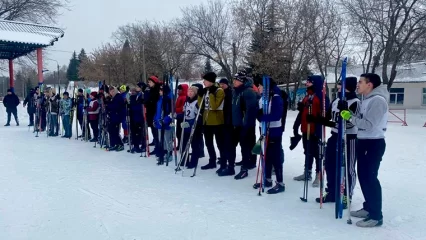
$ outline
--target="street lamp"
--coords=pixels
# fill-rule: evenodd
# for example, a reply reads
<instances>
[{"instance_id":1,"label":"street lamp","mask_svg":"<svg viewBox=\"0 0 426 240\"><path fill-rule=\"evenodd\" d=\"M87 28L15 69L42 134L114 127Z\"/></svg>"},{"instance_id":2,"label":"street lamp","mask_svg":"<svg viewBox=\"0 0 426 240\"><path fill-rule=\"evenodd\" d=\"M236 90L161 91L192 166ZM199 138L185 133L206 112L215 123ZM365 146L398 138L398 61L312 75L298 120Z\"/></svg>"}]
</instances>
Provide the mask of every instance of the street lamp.
<instances>
[{"instance_id":1,"label":"street lamp","mask_svg":"<svg viewBox=\"0 0 426 240\"><path fill-rule=\"evenodd\" d=\"M57 61L53 59L48 59L51 61L53 61L57 63L57 74L58 88L58 93L60 94L61 87L60 86L59 68L59 64L58 61Z\"/></svg>"}]
</instances>

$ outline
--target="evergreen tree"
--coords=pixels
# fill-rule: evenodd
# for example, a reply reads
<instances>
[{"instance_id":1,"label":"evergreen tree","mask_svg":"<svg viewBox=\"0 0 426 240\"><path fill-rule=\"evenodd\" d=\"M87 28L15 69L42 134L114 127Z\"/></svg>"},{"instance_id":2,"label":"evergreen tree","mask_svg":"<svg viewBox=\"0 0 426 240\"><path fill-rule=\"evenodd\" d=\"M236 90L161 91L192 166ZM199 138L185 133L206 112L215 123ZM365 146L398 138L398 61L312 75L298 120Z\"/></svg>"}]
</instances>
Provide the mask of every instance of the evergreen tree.
<instances>
[{"instance_id":1,"label":"evergreen tree","mask_svg":"<svg viewBox=\"0 0 426 240\"><path fill-rule=\"evenodd\" d=\"M124 82L125 83L127 83L129 80L131 74L132 68L132 64L133 66L132 60L131 49L129 40L126 39L126 40L123 45L123 47L121 53L121 58Z\"/></svg>"},{"instance_id":2,"label":"evergreen tree","mask_svg":"<svg viewBox=\"0 0 426 240\"><path fill-rule=\"evenodd\" d=\"M86 61L87 59L87 55L84 49L85 48L82 48L78 56L78 60L81 62Z\"/></svg>"},{"instance_id":3,"label":"evergreen tree","mask_svg":"<svg viewBox=\"0 0 426 240\"><path fill-rule=\"evenodd\" d=\"M70 58L70 62L68 66L67 73L67 79L70 81L79 81L79 77L78 72L79 64L80 62L75 51L74 52L71 59Z\"/></svg>"},{"instance_id":4,"label":"evergreen tree","mask_svg":"<svg viewBox=\"0 0 426 240\"><path fill-rule=\"evenodd\" d=\"M204 73L213 72L213 70L210 59L208 58L207 58L205 63L204 72Z\"/></svg>"}]
</instances>

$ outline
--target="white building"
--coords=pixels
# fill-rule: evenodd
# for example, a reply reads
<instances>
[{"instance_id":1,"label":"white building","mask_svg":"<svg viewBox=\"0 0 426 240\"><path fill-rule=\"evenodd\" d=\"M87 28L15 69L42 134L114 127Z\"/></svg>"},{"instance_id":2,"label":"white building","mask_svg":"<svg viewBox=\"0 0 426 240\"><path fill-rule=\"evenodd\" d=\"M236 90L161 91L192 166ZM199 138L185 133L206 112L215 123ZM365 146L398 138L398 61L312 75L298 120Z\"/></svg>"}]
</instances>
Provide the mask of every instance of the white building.
<instances>
[{"instance_id":1,"label":"white building","mask_svg":"<svg viewBox=\"0 0 426 240\"><path fill-rule=\"evenodd\" d=\"M397 67L397 75L390 90L390 107L396 109L398 108L403 109L418 109L422 108L426 109L426 61L424 62L420 62L404 65ZM335 75L333 69L328 69L327 82L330 96L332 96L332 91L334 90L335 82ZM354 76L359 77L363 72L362 66L347 66L347 76ZM381 76L381 66L375 72Z\"/></svg>"}]
</instances>

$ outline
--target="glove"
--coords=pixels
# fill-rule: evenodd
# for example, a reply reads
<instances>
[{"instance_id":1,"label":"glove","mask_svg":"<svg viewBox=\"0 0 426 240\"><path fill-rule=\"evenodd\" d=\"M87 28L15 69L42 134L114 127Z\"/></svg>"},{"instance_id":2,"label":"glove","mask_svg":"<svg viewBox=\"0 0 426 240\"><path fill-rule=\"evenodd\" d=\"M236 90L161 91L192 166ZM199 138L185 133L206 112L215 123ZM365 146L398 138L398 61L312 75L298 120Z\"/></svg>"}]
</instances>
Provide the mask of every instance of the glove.
<instances>
[{"instance_id":1,"label":"glove","mask_svg":"<svg viewBox=\"0 0 426 240\"><path fill-rule=\"evenodd\" d=\"M181 125L182 130L183 129L191 127L190 126L188 122L182 122Z\"/></svg>"},{"instance_id":2,"label":"glove","mask_svg":"<svg viewBox=\"0 0 426 240\"><path fill-rule=\"evenodd\" d=\"M348 110L348 105L347 101L341 100L339 100L337 108L341 111Z\"/></svg>"},{"instance_id":3,"label":"glove","mask_svg":"<svg viewBox=\"0 0 426 240\"><path fill-rule=\"evenodd\" d=\"M302 111L304 107L304 106L303 102L298 102L297 105L297 109L298 111Z\"/></svg>"},{"instance_id":4,"label":"glove","mask_svg":"<svg viewBox=\"0 0 426 240\"><path fill-rule=\"evenodd\" d=\"M307 116L307 122L311 123L315 123L316 121L316 119L313 115L309 114Z\"/></svg>"},{"instance_id":5,"label":"glove","mask_svg":"<svg viewBox=\"0 0 426 240\"><path fill-rule=\"evenodd\" d=\"M172 123L172 118L170 116L167 116L163 119L163 123L166 125L170 125L171 121Z\"/></svg>"},{"instance_id":6,"label":"glove","mask_svg":"<svg viewBox=\"0 0 426 240\"><path fill-rule=\"evenodd\" d=\"M343 110L340 114L343 119L347 121L351 119L352 115L352 114L351 112L347 110Z\"/></svg>"}]
</instances>

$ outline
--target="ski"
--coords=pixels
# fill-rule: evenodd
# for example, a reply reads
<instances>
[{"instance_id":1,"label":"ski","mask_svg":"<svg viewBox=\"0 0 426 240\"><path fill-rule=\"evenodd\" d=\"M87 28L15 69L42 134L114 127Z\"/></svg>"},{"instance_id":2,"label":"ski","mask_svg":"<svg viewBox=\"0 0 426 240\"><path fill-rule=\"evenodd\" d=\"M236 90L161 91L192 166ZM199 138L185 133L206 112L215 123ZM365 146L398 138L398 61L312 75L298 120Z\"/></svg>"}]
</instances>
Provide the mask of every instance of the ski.
<instances>
[{"instance_id":1,"label":"ski","mask_svg":"<svg viewBox=\"0 0 426 240\"><path fill-rule=\"evenodd\" d=\"M343 212L343 199L344 191L345 183L344 185L345 178L344 174L345 170L345 144L346 146L345 139L345 129L346 123L340 115L338 121L338 139L336 153L337 153L336 160L336 195L335 214L335 218L342 218ZM339 97L342 101L346 100L345 95L346 83L345 85L346 79L346 74L347 58L345 58L342 63L341 78L341 92Z\"/></svg>"},{"instance_id":2,"label":"ski","mask_svg":"<svg viewBox=\"0 0 426 240\"><path fill-rule=\"evenodd\" d=\"M323 205L324 180L325 172L324 163L326 151L326 129L325 125L322 125L322 140L320 143L320 150L319 154L320 162L320 209L322 209ZM322 117L325 118L326 116L326 97L327 85L326 80L325 78L323 83L322 98Z\"/></svg>"}]
</instances>

